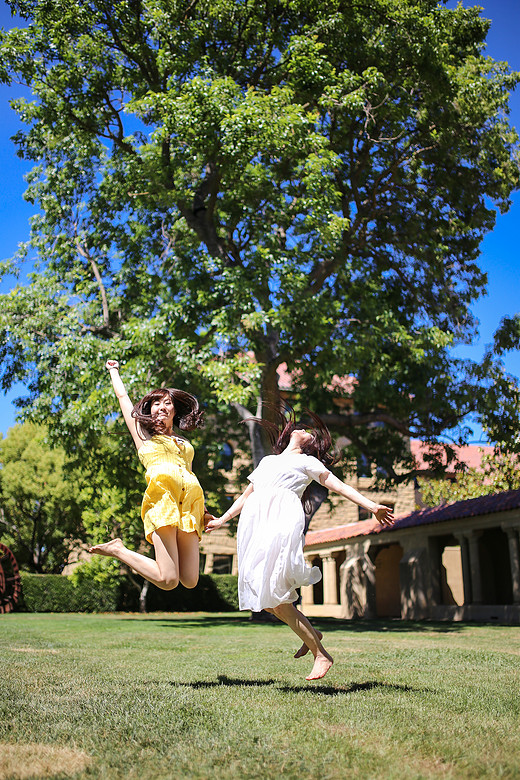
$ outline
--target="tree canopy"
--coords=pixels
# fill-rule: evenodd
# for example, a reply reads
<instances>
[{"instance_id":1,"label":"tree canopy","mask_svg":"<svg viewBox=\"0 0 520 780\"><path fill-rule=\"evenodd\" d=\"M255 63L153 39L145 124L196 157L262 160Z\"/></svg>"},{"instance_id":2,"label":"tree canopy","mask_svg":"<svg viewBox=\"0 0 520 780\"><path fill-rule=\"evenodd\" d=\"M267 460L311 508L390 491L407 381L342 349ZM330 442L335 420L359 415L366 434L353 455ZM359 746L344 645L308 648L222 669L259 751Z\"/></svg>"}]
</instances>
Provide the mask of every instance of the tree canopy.
<instances>
[{"instance_id":1,"label":"tree canopy","mask_svg":"<svg viewBox=\"0 0 520 780\"><path fill-rule=\"evenodd\" d=\"M0 538L13 552L20 566L38 573L59 573L63 568L71 551L77 547L84 538L77 474L74 480L67 468L66 455L63 449L58 447L51 449L45 440L45 429L29 423L12 427L6 438L0 438Z\"/></svg>"},{"instance_id":2,"label":"tree canopy","mask_svg":"<svg viewBox=\"0 0 520 780\"><path fill-rule=\"evenodd\" d=\"M38 258L32 281L3 296L0 323L1 382L5 389L15 380L27 383L30 396L21 402L71 446L99 432L113 406L102 367L108 356L120 359L131 394L137 395L154 385L171 384L198 392L216 413L232 403L242 418L277 406L280 392L276 370L285 365L291 374L293 404L312 408L350 439L352 455L365 453L397 479L396 463L407 464L404 437L411 435L432 441L456 426L461 443L469 433L462 423L469 412L476 413L497 439L515 440L520 404L517 382L504 374L499 358L501 338L481 366L453 358L451 347L472 340L477 328L469 306L485 290L486 278L478 266L479 244L519 183L518 136L507 120L509 94L519 79L507 66L483 54L489 24L474 7L449 9L435 0L374 0L369 4L344 0L146 0L52 0L11 0L10 5L28 24L1 34L2 77L30 85L35 100L13 103L25 125L15 138L20 155L35 162L26 197L37 205L30 242L20 252ZM518 348L518 333L506 326L504 338Z\"/></svg>"}]
</instances>

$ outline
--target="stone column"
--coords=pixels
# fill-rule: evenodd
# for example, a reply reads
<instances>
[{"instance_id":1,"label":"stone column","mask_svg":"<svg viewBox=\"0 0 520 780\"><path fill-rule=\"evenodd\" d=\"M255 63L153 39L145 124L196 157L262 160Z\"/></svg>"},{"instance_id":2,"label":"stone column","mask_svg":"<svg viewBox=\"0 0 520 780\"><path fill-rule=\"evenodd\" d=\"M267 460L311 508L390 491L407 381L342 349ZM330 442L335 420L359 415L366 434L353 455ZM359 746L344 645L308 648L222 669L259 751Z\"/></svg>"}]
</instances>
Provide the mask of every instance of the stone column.
<instances>
[{"instance_id":1,"label":"stone column","mask_svg":"<svg viewBox=\"0 0 520 780\"><path fill-rule=\"evenodd\" d=\"M483 599L482 594L482 583L479 548L478 542L480 536L480 532L472 531L467 534L469 549L469 557L471 574L472 596L472 603L477 604L481 604Z\"/></svg>"},{"instance_id":2,"label":"stone column","mask_svg":"<svg viewBox=\"0 0 520 780\"><path fill-rule=\"evenodd\" d=\"M323 574L323 584L324 604L330 605L334 605L338 604L337 589L337 578L336 559L330 555L328 556L322 556Z\"/></svg>"},{"instance_id":3,"label":"stone column","mask_svg":"<svg viewBox=\"0 0 520 780\"><path fill-rule=\"evenodd\" d=\"M232 557L232 572L230 572L234 575L238 575L238 557L235 553Z\"/></svg>"},{"instance_id":4,"label":"stone column","mask_svg":"<svg viewBox=\"0 0 520 780\"><path fill-rule=\"evenodd\" d=\"M508 538L510 558L511 573L513 596L513 602L516 604L520 603L520 553L518 529L510 527L503 528L506 533Z\"/></svg>"},{"instance_id":5,"label":"stone column","mask_svg":"<svg viewBox=\"0 0 520 780\"><path fill-rule=\"evenodd\" d=\"M361 617L372 618L376 616L375 588L375 566L366 553L362 544L349 546L347 557L340 567L341 593L341 602L344 607L344 616L349 619Z\"/></svg>"},{"instance_id":6,"label":"stone column","mask_svg":"<svg viewBox=\"0 0 520 780\"><path fill-rule=\"evenodd\" d=\"M461 558L463 582L464 604L470 604L472 601L472 581L468 539L462 534L460 535L456 535L456 537L459 542L461 550Z\"/></svg>"},{"instance_id":7,"label":"stone column","mask_svg":"<svg viewBox=\"0 0 520 780\"><path fill-rule=\"evenodd\" d=\"M399 563L399 575L401 595L401 619L406 620L420 620L427 619L430 615L430 606L428 598L427 582L428 560L426 547L411 548L405 551Z\"/></svg>"},{"instance_id":8,"label":"stone column","mask_svg":"<svg viewBox=\"0 0 520 780\"><path fill-rule=\"evenodd\" d=\"M213 572L214 557L214 553L207 553L206 556L204 570L204 574L209 574Z\"/></svg>"},{"instance_id":9,"label":"stone column","mask_svg":"<svg viewBox=\"0 0 520 780\"><path fill-rule=\"evenodd\" d=\"M302 586L300 590L301 594L301 600L302 606L309 606L314 604L314 599L313 588L312 584L307 586Z\"/></svg>"}]
</instances>

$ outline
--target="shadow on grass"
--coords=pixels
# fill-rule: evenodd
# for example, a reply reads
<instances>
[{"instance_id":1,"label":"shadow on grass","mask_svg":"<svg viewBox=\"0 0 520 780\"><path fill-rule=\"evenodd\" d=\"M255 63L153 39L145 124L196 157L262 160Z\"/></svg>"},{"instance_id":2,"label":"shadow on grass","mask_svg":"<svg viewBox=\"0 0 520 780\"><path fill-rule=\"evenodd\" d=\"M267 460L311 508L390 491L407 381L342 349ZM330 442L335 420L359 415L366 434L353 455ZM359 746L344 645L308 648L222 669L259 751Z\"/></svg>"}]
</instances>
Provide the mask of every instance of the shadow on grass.
<instances>
[{"instance_id":1,"label":"shadow on grass","mask_svg":"<svg viewBox=\"0 0 520 780\"><path fill-rule=\"evenodd\" d=\"M435 621L405 621L398 619L372 619L344 620L332 618L323 618L312 618L313 625L318 625L328 632L340 630L357 633L378 632L398 633L403 632L444 633L457 633L470 626L474 627L476 623L471 623Z\"/></svg>"},{"instance_id":2,"label":"shadow on grass","mask_svg":"<svg viewBox=\"0 0 520 780\"><path fill-rule=\"evenodd\" d=\"M252 622L248 617L238 613L208 616L191 613L185 616L180 614L173 616L166 616L164 613L160 614L148 613L146 617L137 616L121 617L120 620L127 621L139 621L165 623L164 628L192 628L221 627L243 625L259 625Z\"/></svg>"},{"instance_id":3,"label":"shadow on grass","mask_svg":"<svg viewBox=\"0 0 520 780\"><path fill-rule=\"evenodd\" d=\"M315 694L328 695L348 694L380 688L399 691L400 692L410 692L415 690L410 686L394 684L377 681L369 681L361 683L355 683L345 686L329 686L311 683L307 686L297 686L283 685L274 680L248 680L228 678L224 675L219 675L217 681L201 681L188 684L191 687L195 689L225 686L263 687L268 686L273 686L286 693L293 693L310 692Z\"/></svg>"},{"instance_id":4,"label":"shadow on grass","mask_svg":"<svg viewBox=\"0 0 520 780\"><path fill-rule=\"evenodd\" d=\"M219 675L216 681L196 681L191 683L173 682L167 684L176 687L186 687L196 690L223 687L254 687L258 688L273 687L284 693L309 693L334 696L356 693L376 689L382 689L399 692L424 692L424 689L417 689L410 686L378 681L369 681L342 686L329 686L309 683L307 686L287 685L273 679L263 680L240 679L230 678L225 675ZM158 681L146 681L144 685L160 685L165 683Z\"/></svg>"},{"instance_id":5,"label":"shadow on grass","mask_svg":"<svg viewBox=\"0 0 520 780\"><path fill-rule=\"evenodd\" d=\"M474 622L469 623L459 622L424 621L380 620L345 620L334 618L314 618L310 619L314 626L328 632L335 631L347 631L351 633L383 632L388 633L410 632L435 633L456 633L473 626L482 625ZM121 618L121 620L162 622L169 628L188 628L238 626L251 627L255 629L259 627L285 626L281 621L253 621L247 614L217 614L209 616L192 613L186 615L178 614L174 616L156 615L150 612L146 617L134 616Z\"/></svg>"}]
</instances>

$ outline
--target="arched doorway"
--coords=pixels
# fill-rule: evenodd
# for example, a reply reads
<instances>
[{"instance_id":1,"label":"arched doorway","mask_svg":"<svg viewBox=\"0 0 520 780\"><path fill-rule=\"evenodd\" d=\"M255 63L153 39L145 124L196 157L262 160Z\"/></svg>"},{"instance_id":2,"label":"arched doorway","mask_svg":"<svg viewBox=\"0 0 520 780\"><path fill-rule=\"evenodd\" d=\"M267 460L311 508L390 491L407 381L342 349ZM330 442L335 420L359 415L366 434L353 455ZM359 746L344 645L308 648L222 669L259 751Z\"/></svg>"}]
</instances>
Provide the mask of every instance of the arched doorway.
<instances>
[{"instance_id":1,"label":"arched doorway","mask_svg":"<svg viewBox=\"0 0 520 780\"><path fill-rule=\"evenodd\" d=\"M484 604L513 604L513 594L510 557L507 534L501 528L492 528L484 531L479 540L479 548L482 583L482 599Z\"/></svg>"},{"instance_id":2,"label":"arched doorway","mask_svg":"<svg viewBox=\"0 0 520 780\"><path fill-rule=\"evenodd\" d=\"M461 548L460 544L454 536L447 536L439 538L440 590L441 604L452 606L460 606L464 604L464 587Z\"/></svg>"},{"instance_id":3,"label":"arched doorway","mask_svg":"<svg viewBox=\"0 0 520 780\"><path fill-rule=\"evenodd\" d=\"M401 592L399 570L399 563L403 554L403 548L398 544L391 544L380 549L377 553L375 559L375 578L376 612L377 617L401 617Z\"/></svg>"}]
</instances>

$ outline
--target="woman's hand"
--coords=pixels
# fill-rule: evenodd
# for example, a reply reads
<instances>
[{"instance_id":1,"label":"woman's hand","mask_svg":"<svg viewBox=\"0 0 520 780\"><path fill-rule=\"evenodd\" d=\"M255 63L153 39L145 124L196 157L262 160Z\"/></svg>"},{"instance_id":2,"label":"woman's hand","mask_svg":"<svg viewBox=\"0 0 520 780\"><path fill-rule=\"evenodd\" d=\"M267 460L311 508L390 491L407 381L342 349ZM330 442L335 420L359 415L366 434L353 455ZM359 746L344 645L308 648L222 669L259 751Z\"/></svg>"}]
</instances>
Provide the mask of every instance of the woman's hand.
<instances>
[{"instance_id":1,"label":"woman's hand","mask_svg":"<svg viewBox=\"0 0 520 780\"><path fill-rule=\"evenodd\" d=\"M204 517L205 527L205 532L208 533L219 528L223 525L225 521L224 521L223 517L219 518L215 518L214 516L209 513L205 513Z\"/></svg>"},{"instance_id":2,"label":"woman's hand","mask_svg":"<svg viewBox=\"0 0 520 780\"><path fill-rule=\"evenodd\" d=\"M390 526L394 524L395 520L393 514L393 510L383 505L376 505L376 507L372 510L377 520L381 525L386 526Z\"/></svg>"},{"instance_id":3,"label":"woman's hand","mask_svg":"<svg viewBox=\"0 0 520 780\"><path fill-rule=\"evenodd\" d=\"M119 364L117 360L107 360L105 366L106 369L110 371L111 369L115 369L119 370Z\"/></svg>"}]
</instances>

